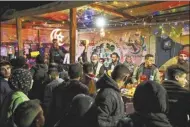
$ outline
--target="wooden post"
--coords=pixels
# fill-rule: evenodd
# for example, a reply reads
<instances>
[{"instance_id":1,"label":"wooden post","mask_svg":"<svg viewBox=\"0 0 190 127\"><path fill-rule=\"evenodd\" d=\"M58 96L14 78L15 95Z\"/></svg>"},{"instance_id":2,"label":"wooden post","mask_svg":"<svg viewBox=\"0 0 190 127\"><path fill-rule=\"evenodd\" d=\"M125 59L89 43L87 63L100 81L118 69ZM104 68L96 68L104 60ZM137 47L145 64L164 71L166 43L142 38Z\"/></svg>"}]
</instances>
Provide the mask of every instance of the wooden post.
<instances>
[{"instance_id":1,"label":"wooden post","mask_svg":"<svg viewBox=\"0 0 190 127\"><path fill-rule=\"evenodd\" d=\"M38 41L39 45L41 43L40 40L40 31L41 30L37 29L37 33Z\"/></svg>"},{"instance_id":2,"label":"wooden post","mask_svg":"<svg viewBox=\"0 0 190 127\"><path fill-rule=\"evenodd\" d=\"M76 49L76 33L77 27L76 12L76 8L72 8L71 10L70 8L70 63L75 63Z\"/></svg>"},{"instance_id":3,"label":"wooden post","mask_svg":"<svg viewBox=\"0 0 190 127\"><path fill-rule=\"evenodd\" d=\"M16 31L17 35L18 47L18 54L19 56L23 56L23 47L22 34L22 22L21 18L16 18Z\"/></svg>"}]
</instances>

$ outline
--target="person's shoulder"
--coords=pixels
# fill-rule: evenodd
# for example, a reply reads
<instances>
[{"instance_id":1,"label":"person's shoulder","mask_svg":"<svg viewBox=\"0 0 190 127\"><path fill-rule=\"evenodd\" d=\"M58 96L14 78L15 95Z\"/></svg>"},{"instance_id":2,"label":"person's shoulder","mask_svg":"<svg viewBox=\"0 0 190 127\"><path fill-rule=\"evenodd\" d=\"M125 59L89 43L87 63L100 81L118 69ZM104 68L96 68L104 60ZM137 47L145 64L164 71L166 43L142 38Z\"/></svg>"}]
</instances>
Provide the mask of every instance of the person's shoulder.
<instances>
[{"instance_id":1,"label":"person's shoulder","mask_svg":"<svg viewBox=\"0 0 190 127\"><path fill-rule=\"evenodd\" d=\"M87 89L88 91L88 88L84 83L80 82L79 83L80 87L84 89Z\"/></svg>"},{"instance_id":2,"label":"person's shoulder","mask_svg":"<svg viewBox=\"0 0 190 127\"><path fill-rule=\"evenodd\" d=\"M65 90L67 86L67 82L63 81L63 82L59 84L56 88L54 88L53 92L56 92L54 93L59 92L60 92Z\"/></svg>"},{"instance_id":3,"label":"person's shoulder","mask_svg":"<svg viewBox=\"0 0 190 127\"><path fill-rule=\"evenodd\" d=\"M99 90L97 94L98 97L105 98L109 97L110 98L114 96L114 92L116 92L111 88L103 88L99 89Z\"/></svg>"}]
</instances>

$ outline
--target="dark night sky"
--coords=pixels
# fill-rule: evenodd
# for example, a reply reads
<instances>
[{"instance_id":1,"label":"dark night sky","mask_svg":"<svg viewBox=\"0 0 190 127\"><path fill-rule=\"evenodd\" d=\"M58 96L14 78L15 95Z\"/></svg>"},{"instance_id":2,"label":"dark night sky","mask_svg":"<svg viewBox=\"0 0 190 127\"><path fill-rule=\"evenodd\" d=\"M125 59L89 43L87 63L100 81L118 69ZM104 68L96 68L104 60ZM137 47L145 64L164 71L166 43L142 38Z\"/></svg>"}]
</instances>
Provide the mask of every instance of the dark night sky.
<instances>
[{"instance_id":1,"label":"dark night sky","mask_svg":"<svg viewBox=\"0 0 190 127\"><path fill-rule=\"evenodd\" d=\"M47 4L52 2L56 2L54 1L0 1L0 13L1 15L4 11L5 13L5 10L10 9L16 9L17 11L22 10L28 9L31 8L37 7L41 5Z\"/></svg>"}]
</instances>

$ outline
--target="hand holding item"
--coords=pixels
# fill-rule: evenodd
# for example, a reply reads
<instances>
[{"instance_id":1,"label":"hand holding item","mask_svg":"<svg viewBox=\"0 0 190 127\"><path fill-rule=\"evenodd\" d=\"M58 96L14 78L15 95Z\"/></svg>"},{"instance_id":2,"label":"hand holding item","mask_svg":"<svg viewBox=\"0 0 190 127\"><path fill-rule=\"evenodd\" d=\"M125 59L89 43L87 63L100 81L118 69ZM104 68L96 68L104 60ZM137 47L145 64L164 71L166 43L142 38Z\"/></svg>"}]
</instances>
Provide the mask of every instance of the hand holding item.
<instances>
[{"instance_id":1,"label":"hand holding item","mask_svg":"<svg viewBox=\"0 0 190 127\"><path fill-rule=\"evenodd\" d=\"M121 94L126 95L127 95L128 91L126 88L122 88L121 90Z\"/></svg>"}]
</instances>

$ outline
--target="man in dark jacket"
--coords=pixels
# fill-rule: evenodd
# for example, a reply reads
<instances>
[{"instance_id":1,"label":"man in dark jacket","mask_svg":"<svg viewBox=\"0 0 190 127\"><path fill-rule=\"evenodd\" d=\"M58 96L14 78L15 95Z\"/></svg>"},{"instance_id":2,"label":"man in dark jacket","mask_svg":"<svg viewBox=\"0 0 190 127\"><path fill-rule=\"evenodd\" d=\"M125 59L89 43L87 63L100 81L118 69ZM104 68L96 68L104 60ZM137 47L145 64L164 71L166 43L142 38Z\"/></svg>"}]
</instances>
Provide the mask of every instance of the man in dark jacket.
<instances>
[{"instance_id":1,"label":"man in dark jacket","mask_svg":"<svg viewBox=\"0 0 190 127\"><path fill-rule=\"evenodd\" d=\"M115 127L117 124L118 120L122 118L124 115L124 104L121 95L120 89L123 85L127 77L129 76L130 72L128 68L124 65L122 64L118 64L114 69L110 78L108 75L104 74L97 82L97 89L99 89L99 90L96 97L95 102L97 106L97 115L98 123L99 127Z\"/></svg>"},{"instance_id":2,"label":"man in dark jacket","mask_svg":"<svg viewBox=\"0 0 190 127\"><path fill-rule=\"evenodd\" d=\"M50 68L48 74L49 72L50 82L50 83L45 86L44 94L44 98L43 101L45 114L47 114L49 105L51 101L52 97L52 95L54 88L58 87L58 85L60 85L64 80L59 77L59 73L57 69L55 68Z\"/></svg>"},{"instance_id":3,"label":"man in dark jacket","mask_svg":"<svg viewBox=\"0 0 190 127\"><path fill-rule=\"evenodd\" d=\"M63 52L59 46L57 40L58 39L54 39L52 40L53 42L53 46L51 48L49 52L50 52L50 63L54 63L54 62L59 64L63 61L64 57L65 56Z\"/></svg>"},{"instance_id":4,"label":"man in dark jacket","mask_svg":"<svg viewBox=\"0 0 190 127\"><path fill-rule=\"evenodd\" d=\"M169 98L169 104L170 108L168 116L170 121L171 121L171 124L176 127L188 127L190 126L190 122L189 118L190 114L190 92L184 88L185 85L187 81L186 77L187 75L187 70L185 70L182 66L178 65L173 65L169 67L168 68L167 70L168 80L164 81L163 84L165 88L167 91Z\"/></svg>"},{"instance_id":5,"label":"man in dark jacket","mask_svg":"<svg viewBox=\"0 0 190 127\"><path fill-rule=\"evenodd\" d=\"M117 127L172 127L172 126L168 120L167 115L166 115L168 111L168 103L167 92L162 85L157 83L158 82L151 81L147 81L138 85L135 92L133 100L133 103L135 111L134 113L129 115L129 117L126 117L120 120Z\"/></svg>"},{"instance_id":6,"label":"man in dark jacket","mask_svg":"<svg viewBox=\"0 0 190 127\"><path fill-rule=\"evenodd\" d=\"M54 89L53 94L52 102L50 105L50 113L48 114L47 127L51 127L66 114L69 108L73 98L78 94L82 93L85 94L89 94L88 89L88 87L79 81L82 75L82 66L78 63L76 64L72 64L69 66L68 75L69 73L70 80L67 82L66 83L64 82L58 86L58 87Z\"/></svg>"},{"instance_id":7,"label":"man in dark jacket","mask_svg":"<svg viewBox=\"0 0 190 127\"><path fill-rule=\"evenodd\" d=\"M121 64L119 61L120 58L118 54L119 53L113 52L111 55L112 62L109 64L108 70L109 70L113 71L114 67L119 64Z\"/></svg>"},{"instance_id":8,"label":"man in dark jacket","mask_svg":"<svg viewBox=\"0 0 190 127\"><path fill-rule=\"evenodd\" d=\"M7 61L4 61L0 62L0 70L1 68L0 73L0 108L1 106L3 102L3 101L8 94L12 91L8 83L8 80L11 75L11 64Z\"/></svg>"},{"instance_id":9,"label":"man in dark jacket","mask_svg":"<svg viewBox=\"0 0 190 127\"><path fill-rule=\"evenodd\" d=\"M31 68L30 70L33 77L34 82L33 85L33 86L29 94L30 99L38 99L42 101L43 101L44 93L45 85L46 85L45 83L48 79L49 78L47 72L48 74L48 66L44 63L44 59L43 55L38 55L36 58L36 65Z\"/></svg>"}]
</instances>

